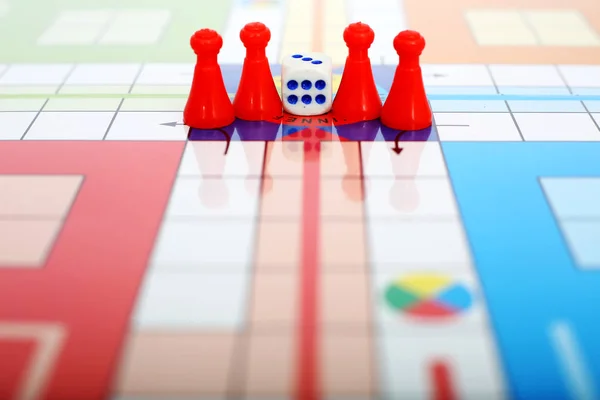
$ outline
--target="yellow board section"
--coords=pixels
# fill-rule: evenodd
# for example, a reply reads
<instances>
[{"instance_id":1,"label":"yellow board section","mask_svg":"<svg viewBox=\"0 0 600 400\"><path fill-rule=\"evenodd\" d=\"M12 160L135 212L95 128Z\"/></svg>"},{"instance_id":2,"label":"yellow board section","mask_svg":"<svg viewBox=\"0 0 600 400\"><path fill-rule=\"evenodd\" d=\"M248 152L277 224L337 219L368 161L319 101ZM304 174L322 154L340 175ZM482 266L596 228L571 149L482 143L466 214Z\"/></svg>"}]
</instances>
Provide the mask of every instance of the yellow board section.
<instances>
[{"instance_id":1,"label":"yellow board section","mask_svg":"<svg viewBox=\"0 0 600 400\"><path fill-rule=\"evenodd\" d=\"M397 285L409 290L419 296L430 298L452 283L452 280L446 276L430 274L414 274L402 278L397 281Z\"/></svg>"}]
</instances>

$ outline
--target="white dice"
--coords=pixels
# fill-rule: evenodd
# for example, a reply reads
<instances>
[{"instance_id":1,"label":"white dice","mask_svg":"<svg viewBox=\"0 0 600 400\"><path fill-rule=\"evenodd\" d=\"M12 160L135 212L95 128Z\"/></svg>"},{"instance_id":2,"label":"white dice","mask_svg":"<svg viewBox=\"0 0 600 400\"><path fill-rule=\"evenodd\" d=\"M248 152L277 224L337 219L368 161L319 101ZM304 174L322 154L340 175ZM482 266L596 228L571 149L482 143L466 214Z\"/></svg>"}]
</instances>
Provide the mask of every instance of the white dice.
<instances>
[{"instance_id":1,"label":"white dice","mask_svg":"<svg viewBox=\"0 0 600 400\"><path fill-rule=\"evenodd\" d=\"M325 114L331 110L333 97L332 80L332 65L331 58L321 53L300 53L284 57L282 64L282 97L284 110L292 115L311 116Z\"/></svg>"}]
</instances>

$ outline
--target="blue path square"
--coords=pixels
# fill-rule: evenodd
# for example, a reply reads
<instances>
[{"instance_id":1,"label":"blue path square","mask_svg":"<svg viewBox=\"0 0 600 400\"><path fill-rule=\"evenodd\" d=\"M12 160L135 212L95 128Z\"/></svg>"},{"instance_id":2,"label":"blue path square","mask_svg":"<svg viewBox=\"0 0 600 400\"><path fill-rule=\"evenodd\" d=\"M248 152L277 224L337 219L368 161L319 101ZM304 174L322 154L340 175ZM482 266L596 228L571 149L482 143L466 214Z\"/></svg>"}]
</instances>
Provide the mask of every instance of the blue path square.
<instances>
[{"instance_id":1,"label":"blue path square","mask_svg":"<svg viewBox=\"0 0 600 400\"><path fill-rule=\"evenodd\" d=\"M545 100L511 100L507 102L513 112L586 112L581 102L577 101ZM542 96L561 95L570 95L568 88L554 87L537 87L533 88L517 87L499 87L499 92L503 94L512 95L538 95Z\"/></svg>"}]
</instances>

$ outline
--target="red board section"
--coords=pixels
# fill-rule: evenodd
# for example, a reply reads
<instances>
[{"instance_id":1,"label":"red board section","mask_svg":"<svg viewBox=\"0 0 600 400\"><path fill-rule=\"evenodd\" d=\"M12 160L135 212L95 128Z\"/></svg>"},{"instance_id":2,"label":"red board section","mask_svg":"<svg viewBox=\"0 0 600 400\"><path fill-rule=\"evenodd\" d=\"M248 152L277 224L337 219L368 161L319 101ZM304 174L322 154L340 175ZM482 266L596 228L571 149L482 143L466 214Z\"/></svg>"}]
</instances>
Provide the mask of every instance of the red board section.
<instances>
[{"instance_id":1,"label":"red board section","mask_svg":"<svg viewBox=\"0 0 600 400\"><path fill-rule=\"evenodd\" d=\"M413 306L410 307L405 310L408 314L419 317L430 318L448 317L454 315L455 311L446 307L443 305L435 301L422 301Z\"/></svg>"},{"instance_id":2,"label":"red board section","mask_svg":"<svg viewBox=\"0 0 600 400\"><path fill-rule=\"evenodd\" d=\"M302 241L300 295L300 312L298 354L298 364L295 396L295 400L321 400L320 373L320 328L318 324L319 319L320 265L320 177L320 153L319 148L308 148L305 141L304 154L302 212Z\"/></svg>"},{"instance_id":3,"label":"red board section","mask_svg":"<svg viewBox=\"0 0 600 400\"><path fill-rule=\"evenodd\" d=\"M73 174L85 176L81 189L61 232L44 266L36 269L0 268L0 321L59 323L66 329L66 339L42 395L46 399L103 399L109 396L111 382L137 293L148 262L176 174L185 142L7 142L0 145L0 174Z\"/></svg>"},{"instance_id":4,"label":"red board section","mask_svg":"<svg viewBox=\"0 0 600 400\"><path fill-rule=\"evenodd\" d=\"M457 396L452 381L450 368L446 362L442 361L434 361L431 365L431 377L433 389L433 393L432 400L456 400Z\"/></svg>"},{"instance_id":5,"label":"red board section","mask_svg":"<svg viewBox=\"0 0 600 400\"><path fill-rule=\"evenodd\" d=\"M35 350L35 344L33 340L8 340L4 341L0 338L0 399L12 399L16 397L19 383L26 372L31 356Z\"/></svg>"}]
</instances>

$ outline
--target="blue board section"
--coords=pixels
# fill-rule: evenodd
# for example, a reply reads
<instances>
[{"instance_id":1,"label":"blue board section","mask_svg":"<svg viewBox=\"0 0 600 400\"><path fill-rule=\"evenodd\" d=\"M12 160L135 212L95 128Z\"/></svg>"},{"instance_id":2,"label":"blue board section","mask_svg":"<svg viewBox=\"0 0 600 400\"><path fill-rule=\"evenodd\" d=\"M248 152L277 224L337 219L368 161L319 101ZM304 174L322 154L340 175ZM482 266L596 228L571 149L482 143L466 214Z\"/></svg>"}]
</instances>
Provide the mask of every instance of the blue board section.
<instances>
[{"instance_id":1,"label":"blue board section","mask_svg":"<svg viewBox=\"0 0 600 400\"><path fill-rule=\"evenodd\" d=\"M511 395L518 399L560 399L580 397L583 392L589 395L600 393L600 270L582 270L576 266L539 182L539 177L600 177L600 143L541 143L537 142L493 143L471 143L449 142L442 145L452 182L488 305ZM574 376L581 372L569 366L558 353L551 329L558 322L569 324L580 350L579 360L585 369L585 376Z\"/></svg>"},{"instance_id":2,"label":"blue board section","mask_svg":"<svg viewBox=\"0 0 600 400\"><path fill-rule=\"evenodd\" d=\"M436 296L435 300L439 302L445 306L449 306L457 310L464 310L468 308L472 305L472 298L469 292L462 286L455 285L450 288L440 293Z\"/></svg>"}]
</instances>

